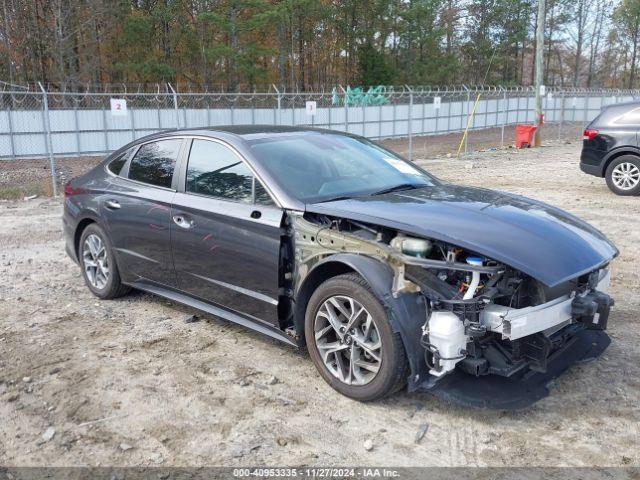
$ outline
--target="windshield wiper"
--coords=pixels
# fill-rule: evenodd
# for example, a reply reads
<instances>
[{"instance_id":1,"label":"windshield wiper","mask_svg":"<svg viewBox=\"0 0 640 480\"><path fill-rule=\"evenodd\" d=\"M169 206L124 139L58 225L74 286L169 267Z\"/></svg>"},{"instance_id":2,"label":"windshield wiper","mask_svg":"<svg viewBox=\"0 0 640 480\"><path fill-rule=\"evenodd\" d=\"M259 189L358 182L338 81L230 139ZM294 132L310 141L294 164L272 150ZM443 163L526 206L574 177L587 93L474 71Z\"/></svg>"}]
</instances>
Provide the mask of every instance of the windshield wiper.
<instances>
[{"instance_id":1,"label":"windshield wiper","mask_svg":"<svg viewBox=\"0 0 640 480\"><path fill-rule=\"evenodd\" d=\"M373 196L380 195L397 191L407 190L420 188L427 185L424 184L418 185L410 183L404 183L380 190L373 193L370 195Z\"/></svg>"},{"instance_id":2,"label":"windshield wiper","mask_svg":"<svg viewBox=\"0 0 640 480\"><path fill-rule=\"evenodd\" d=\"M315 202L313 203L325 203L329 202L345 200L349 200L353 199L353 196L349 196L346 195L342 196L333 197Z\"/></svg>"}]
</instances>

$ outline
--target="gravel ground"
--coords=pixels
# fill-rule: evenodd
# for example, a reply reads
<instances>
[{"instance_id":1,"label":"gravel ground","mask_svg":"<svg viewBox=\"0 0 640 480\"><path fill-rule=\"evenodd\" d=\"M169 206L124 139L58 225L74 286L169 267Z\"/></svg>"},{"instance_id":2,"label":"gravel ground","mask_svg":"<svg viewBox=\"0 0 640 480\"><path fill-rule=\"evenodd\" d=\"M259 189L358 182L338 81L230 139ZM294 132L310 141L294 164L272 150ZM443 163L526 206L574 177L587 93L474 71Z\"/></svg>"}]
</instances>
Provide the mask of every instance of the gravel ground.
<instances>
[{"instance_id":1,"label":"gravel ground","mask_svg":"<svg viewBox=\"0 0 640 480\"><path fill-rule=\"evenodd\" d=\"M640 276L637 259L640 254L640 199L617 197L610 193L602 180L581 174L577 167L580 144L554 144L537 150L484 152L460 161L441 157L419 161L442 179L521 193L563 207L590 222L607 234L622 251L615 263L612 292L617 302L609 321L612 345L599 360L575 367L554 383L551 395L528 410L515 413L475 411L452 406L429 395L400 393L381 402L361 404L340 396L321 380L306 354L219 319L205 315L196 323L185 322L195 311L140 292L116 301L97 301L84 286L77 266L65 255L61 235L60 200L0 201L0 420L0 465L23 466L101 465L105 466L288 465L499 466L640 466L640 358L639 341ZM416 432L428 428L421 442L415 443Z\"/></svg>"}]
</instances>

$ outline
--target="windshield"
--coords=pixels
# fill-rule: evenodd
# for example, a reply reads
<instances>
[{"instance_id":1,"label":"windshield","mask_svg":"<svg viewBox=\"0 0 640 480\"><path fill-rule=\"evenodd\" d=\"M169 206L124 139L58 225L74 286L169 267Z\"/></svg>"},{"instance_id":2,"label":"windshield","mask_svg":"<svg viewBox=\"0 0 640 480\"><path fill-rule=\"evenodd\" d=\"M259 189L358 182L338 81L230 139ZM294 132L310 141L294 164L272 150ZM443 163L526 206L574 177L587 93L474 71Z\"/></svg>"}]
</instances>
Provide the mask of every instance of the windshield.
<instances>
[{"instance_id":1,"label":"windshield","mask_svg":"<svg viewBox=\"0 0 640 480\"><path fill-rule=\"evenodd\" d=\"M424 186L432 186L438 182L422 170L389 151L384 149L365 139L348 137L343 135L308 132L307 133L252 140L250 146L258 160L289 195L306 203L311 203L340 198L368 195L392 189L407 189Z\"/></svg>"}]
</instances>

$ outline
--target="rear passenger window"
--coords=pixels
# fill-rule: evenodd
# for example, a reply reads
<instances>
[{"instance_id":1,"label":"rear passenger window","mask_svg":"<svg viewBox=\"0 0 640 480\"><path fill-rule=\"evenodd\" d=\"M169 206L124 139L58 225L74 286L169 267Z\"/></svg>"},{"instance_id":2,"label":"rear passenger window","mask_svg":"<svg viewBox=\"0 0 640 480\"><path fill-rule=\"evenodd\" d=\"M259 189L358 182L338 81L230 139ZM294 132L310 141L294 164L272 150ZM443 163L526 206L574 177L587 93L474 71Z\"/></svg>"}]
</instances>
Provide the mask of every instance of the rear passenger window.
<instances>
[{"instance_id":1,"label":"rear passenger window","mask_svg":"<svg viewBox=\"0 0 640 480\"><path fill-rule=\"evenodd\" d=\"M236 201L250 203L252 199L252 191L253 175L251 171L238 155L226 146L216 142L194 139L192 144L188 163L186 183L186 191L199 194Z\"/></svg>"},{"instance_id":2,"label":"rear passenger window","mask_svg":"<svg viewBox=\"0 0 640 480\"><path fill-rule=\"evenodd\" d=\"M109 163L107 167L114 175L119 175L123 167L126 162L130 150L127 150Z\"/></svg>"},{"instance_id":3,"label":"rear passenger window","mask_svg":"<svg viewBox=\"0 0 640 480\"><path fill-rule=\"evenodd\" d=\"M142 145L132 160L129 167L129 179L146 183L151 185L170 188L175 165L182 139L171 139L169 140L163 140Z\"/></svg>"}]
</instances>

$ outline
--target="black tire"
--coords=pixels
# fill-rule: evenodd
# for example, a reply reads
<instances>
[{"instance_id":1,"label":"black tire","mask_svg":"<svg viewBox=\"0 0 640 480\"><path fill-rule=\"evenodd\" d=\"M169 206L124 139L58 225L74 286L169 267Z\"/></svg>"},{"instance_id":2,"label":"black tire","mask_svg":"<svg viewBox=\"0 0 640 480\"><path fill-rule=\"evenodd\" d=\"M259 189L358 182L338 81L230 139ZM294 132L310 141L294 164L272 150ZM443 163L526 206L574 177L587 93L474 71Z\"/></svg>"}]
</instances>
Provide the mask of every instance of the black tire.
<instances>
[{"instance_id":1,"label":"black tire","mask_svg":"<svg viewBox=\"0 0 640 480\"><path fill-rule=\"evenodd\" d=\"M125 295L130 292L131 288L122 283L114 255L112 246L108 237L100 226L96 223L92 223L83 230L78 247L78 257L81 268L82 275L89 290L96 296L102 299L114 299ZM109 268L109 274L105 285L101 288L94 286L89 279L85 269L85 261L83 251L86 239L91 235L96 235L101 239L105 247Z\"/></svg>"},{"instance_id":2,"label":"black tire","mask_svg":"<svg viewBox=\"0 0 640 480\"><path fill-rule=\"evenodd\" d=\"M608 187L613 192L618 195L625 196L633 196L640 195L640 183L633 188L627 189L620 188L615 182L613 178L614 170L622 164L630 164L636 167L640 172L640 157L632 155L622 155L611 162L606 170L605 176Z\"/></svg>"},{"instance_id":3,"label":"black tire","mask_svg":"<svg viewBox=\"0 0 640 480\"><path fill-rule=\"evenodd\" d=\"M330 386L345 396L361 401L373 401L389 395L399 390L405 386L409 371L404 346L399 334L393 332L384 307L363 278L356 274L344 274L330 279L321 284L312 295L307 306L305 318L305 335L307 347L312 360L320 374ZM332 374L323 362L315 340L314 324L317 313L326 300L336 295L351 297L362 305L373 318L382 343L380 367L374 378L364 385L350 385L342 381Z\"/></svg>"}]
</instances>

